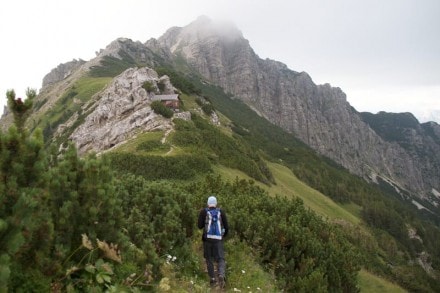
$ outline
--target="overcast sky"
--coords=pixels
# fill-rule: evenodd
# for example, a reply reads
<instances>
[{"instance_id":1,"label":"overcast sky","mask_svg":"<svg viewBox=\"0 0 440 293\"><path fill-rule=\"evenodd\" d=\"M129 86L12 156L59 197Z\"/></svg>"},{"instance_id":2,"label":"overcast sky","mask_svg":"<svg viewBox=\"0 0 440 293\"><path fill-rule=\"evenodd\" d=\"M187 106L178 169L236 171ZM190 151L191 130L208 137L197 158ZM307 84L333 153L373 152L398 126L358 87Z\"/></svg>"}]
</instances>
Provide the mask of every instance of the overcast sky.
<instances>
[{"instance_id":1,"label":"overcast sky","mask_svg":"<svg viewBox=\"0 0 440 293\"><path fill-rule=\"evenodd\" d=\"M158 38L171 26L186 26L202 14L214 19L232 21L239 28L254 50L262 58L268 58L283 62L292 70L308 72L316 84L328 83L345 91L349 103L359 111L413 112L423 123L428 112L436 111L440 123L440 0L235 0L163 0L159 1L139 0L77 0L73 1L55 0L15 0L0 2L0 114L6 101L5 94L7 89L14 89L18 96L23 96L27 86L40 90L43 77L59 64L75 59L91 60L99 49L104 48L112 41L119 37L125 37L144 42L151 38Z\"/></svg>"}]
</instances>

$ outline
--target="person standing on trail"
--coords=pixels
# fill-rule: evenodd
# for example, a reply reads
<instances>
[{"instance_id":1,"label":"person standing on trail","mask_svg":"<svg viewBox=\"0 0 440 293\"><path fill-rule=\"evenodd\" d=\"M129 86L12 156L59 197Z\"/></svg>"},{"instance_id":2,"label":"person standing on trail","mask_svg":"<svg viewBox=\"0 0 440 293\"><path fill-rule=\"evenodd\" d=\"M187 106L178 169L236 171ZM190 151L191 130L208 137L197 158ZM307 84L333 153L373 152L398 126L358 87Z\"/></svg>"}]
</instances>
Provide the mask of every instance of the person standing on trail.
<instances>
[{"instance_id":1,"label":"person standing on trail","mask_svg":"<svg viewBox=\"0 0 440 293\"><path fill-rule=\"evenodd\" d=\"M214 269L214 263L217 262L218 282L220 288L224 288L226 279L225 274L226 267L223 240L228 233L228 223L226 213L217 207L217 200L215 196L210 196L207 201L207 208L200 209L198 220L198 229L204 229L202 237L204 253L204 257L206 261L207 269L210 280L210 285L215 286L217 282Z\"/></svg>"}]
</instances>

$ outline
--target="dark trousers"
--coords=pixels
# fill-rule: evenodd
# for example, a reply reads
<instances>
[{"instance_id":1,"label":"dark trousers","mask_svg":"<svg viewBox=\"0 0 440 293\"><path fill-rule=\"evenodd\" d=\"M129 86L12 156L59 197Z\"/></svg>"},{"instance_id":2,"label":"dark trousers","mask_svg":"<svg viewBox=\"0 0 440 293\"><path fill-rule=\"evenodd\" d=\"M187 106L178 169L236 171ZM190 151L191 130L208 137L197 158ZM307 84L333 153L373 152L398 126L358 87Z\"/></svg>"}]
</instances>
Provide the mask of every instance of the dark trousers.
<instances>
[{"instance_id":1,"label":"dark trousers","mask_svg":"<svg viewBox=\"0 0 440 293\"><path fill-rule=\"evenodd\" d=\"M226 270L223 241L219 240L207 240L203 242L204 253L204 257L206 261L207 268L209 277L212 279L215 278L214 264L216 261L218 268L218 275L225 277L225 268Z\"/></svg>"}]
</instances>

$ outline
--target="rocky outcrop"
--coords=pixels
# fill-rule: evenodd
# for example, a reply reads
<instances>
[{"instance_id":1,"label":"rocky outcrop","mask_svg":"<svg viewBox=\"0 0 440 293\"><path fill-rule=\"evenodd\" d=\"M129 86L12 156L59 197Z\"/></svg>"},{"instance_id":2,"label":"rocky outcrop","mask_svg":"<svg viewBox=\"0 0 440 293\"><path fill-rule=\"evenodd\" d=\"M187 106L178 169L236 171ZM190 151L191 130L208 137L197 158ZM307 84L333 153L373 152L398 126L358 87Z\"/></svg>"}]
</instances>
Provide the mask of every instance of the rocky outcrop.
<instances>
[{"instance_id":1,"label":"rocky outcrop","mask_svg":"<svg viewBox=\"0 0 440 293\"><path fill-rule=\"evenodd\" d=\"M440 125L434 122L429 122L420 124L413 114L409 113L394 113L380 112L376 114L368 113L361 113L362 118L383 140L397 144L405 150L407 154L418 161L420 170L426 185L427 186L437 186L440 175Z\"/></svg>"},{"instance_id":2,"label":"rocky outcrop","mask_svg":"<svg viewBox=\"0 0 440 293\"><path fill-rule=\"evenodd\" d=\"M77 60L75 59L71 61L66 63L60 64L49 73L43 78L42 87L45 87L63 80L72 74L72 72L76 70L86 62L82 60Z\"/></svg>"},{"instance_id":3,"label":"rocky outcrop","mask_svg":"<svg viewBox=\"0 0 440 293\"><path fill-rule=\"evenodd\" d=\"M263 60L254 53L248 42L233 25L222 26L206 18L201 18L185 27L170 29L154 43L156 50L159 46L162 52L183 56L191 66L207 80L221 87L229 93L241 99L273 123L292 133L320 153L329 157L354 173L368 179L379 176L399 187L413 192L422 197L433 189L440 190L440 176L424 168L419 159L396 142L385 140L360 118L360 114L346 101L346 96L341 89L332 87L328 84L316 85L307 73L290 70L282 63L267 59ZM432 164L440 167L440 160L436 157Z\"/></svg>"},{"instance_id":4,"label":"rocky outcrop","mask_svg":"<svg viewBox=\"0 0 440 293\"><path fill-rule=\"evenodd\" d=\"M69 80L101 64L107 57L119 59L124 66L172 64L183 59L206 80L221 87L228 93L244 101L260 115L291 133L322 154L332 159L352 172L369 180L375 180L379 178L399 188L408 190L422 198L426 195L440 190L439 128L437 124L418 125L424 132L410 128L404 143L387 138L363 119L360 114L349 104L343 91L328 84L316 85L307 73L292 71L283 63L268 59L264 60L258 57L242 34L234 25L214 22L204 16L187 26L170 28L160 39L150 39L144 44L123 38L117 39L99 52L97 57L81 66L83 61L74 61L59 66L44 78L42 91L48 99L40 111L50 109L57 97L69 87ZM159 126L155 122L158 118L148 106L150 96L139 85L146 80L157 82L157 76L149 69L132 69L125 72L96 97L96 107L83 124L71 136L82 153L91 149L99 151L120 143L136 129L151 129ZM166 90L173 91L170 83ZM168 121L162 121L166 129ZM408 145L416 147L411 149Z\"/></svg>"},{"instance_id":5,"label":"rocky outcrop","mask_svg":"<svg viewBox=\"0 0 440 293\"><path fill-rule=\"evenodd\" d=\"M124 142L138 132L142 131L165 130L173 128L170 120L154 113L150 106L152 96L141 86L147 81L157 87L159 80L166 85L166 89L170 91L173 89L168 77L164 76L159 79L156 72L149 68L145 67L140 69L134 68L128 69L113 80L111 84L96 96L95 109L86 118L84 123L75 130L70 137L77 147L80 154L84 153L91 150L97 152L109 149Z\"/></svg>"},{"instance_id":6,"label":"rocky outcrop","mask_svg":"<svg viewBox=\"0 0 440 293\"><path fill-rule=\"evenodd\" d=\"M157 64L153 53L150 48L138 41L133 41L127 38L119 38L107 45L105 49L101 49L98 53L96 51L97 59L100 60L104 57L111 57L122 60L129 63L147 65L153 67Z\"/></svg>"}]
</instances>

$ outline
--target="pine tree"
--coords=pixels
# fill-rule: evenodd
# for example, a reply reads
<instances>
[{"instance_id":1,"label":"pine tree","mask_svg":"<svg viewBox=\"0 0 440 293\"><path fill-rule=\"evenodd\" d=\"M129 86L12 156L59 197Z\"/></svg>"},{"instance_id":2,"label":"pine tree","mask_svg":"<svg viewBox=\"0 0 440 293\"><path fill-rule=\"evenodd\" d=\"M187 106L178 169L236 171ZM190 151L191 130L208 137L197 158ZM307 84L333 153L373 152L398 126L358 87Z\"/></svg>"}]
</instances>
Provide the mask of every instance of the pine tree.
<instances>
[{"instance_id":1,"label":"pine tree","mask_svg":"<svg viewBox=\"0 0 440 293\"><path fill-rule=\"evenodd\" d=\"M112 173L107 163L93 155L85 159L79 158L73 145L63 154L59 154L55 151L48 157L44 149L44 141L41 130L37 130L31 135L26 128L26 119L29 117L36 91L28 89L25 102L15 96L14 90L7 93L8 105L14 116L14 124L6 134L0 133L0 292L18 289L25 291L31 290L48 291L51 279L62 272L62 263L81 242L81 234L86 234L92 239L98 239L116 243L122 238L120 234L123 223L122 210L120 200L116 196Z\"/></svg>"},{"instance_id":2,"label":"pine tree","mask_svg":"<svg viewBox=\"0 0 440 293\"><path fill-rule=\"evenodd\" d=\"M113 176L108 164L105 160L92 155L84 159L79 158L74 146L70 145L66 152L60 156L54 158L51 170L50 191L52 195L52 214L55 226L55 258L65 259L81 242L81 235L85 234L91 239L97 239L118 243L121 239L121 228L123 224L123 218L121 204L121 199L116 197L115 186Z\"/></svg>"},{"instance_id":3,"label":"pine tree","mask_svg":"<svg viewBox=\"0 0 440 293\"><path fill-rule=\"evenodd\" d=\"M26 92L27 98L24 102L21 98L16 98L14 90L7 91L8 107L12 112L14 117L14 121L15 125L21 133L25 133L21 130L23 130L26 120L29 117L33 103L33 100L36 96L36 90L28 88Z\"/></svg>"},{"instance_id":4,"label":"pine tree","mask_svg":"<svg viewBox=\"0 0 440 293\"><path fill-rule=\"evenodd\" d=\"M78 187L78 200L81 207L79 215L79 230L80 228L85 232L79 231L81 233L87 232L90 237L99 237L108 241L115 242L120 240L120 234L123 223L123 217L121 203L121 199L116 197L114 177L108 162L103 158L97 158L93 153L84 160L80 173L80 181Z\"/></svg>"},{"instance_id":5,"label":"pine tree","mask_svg":"<svg viewBox=\"0 0 440 293\"><path fill-rule=\"evenodd\" d=\"M29 115L35 95L35 91L27 89L27 99L23 102L20 97L16 99L14 91L7 91L8 103L9 107L13 114L15 123L6 134L0 133L0 268L0 292L7 291L13 263L24 266L43 267L45 258L41 256L48 247L44 245L50 242L52 229L51 222L46 209L48 198L47 190L45 188L47 180L45 173L47 167L41 132L37 132L31 136L25 127L26 119Z\"/></svg>"},{"instance_id":6,"label":"pine tree","mask_svg":"<svg viewBox=\"0 0 440 293\"><path fill-rule=\"evenodd\" d=\"M51 208L55 232L55 248L53 257L61 261L66 258L74 248L73 243L74 232L77 225L75 213L81 208L78 201L78 192L79 176L78 171L81 167L81 161L78 159L75 147L69 147L62 157L58 156L56 152L52 155L49 187L52 197Z\"/></svg>"}]
</instances>

